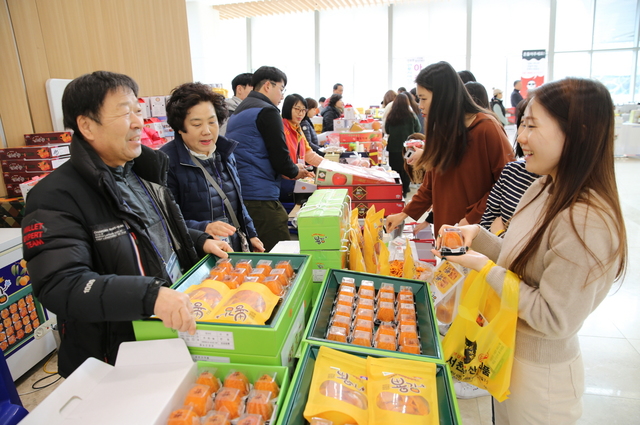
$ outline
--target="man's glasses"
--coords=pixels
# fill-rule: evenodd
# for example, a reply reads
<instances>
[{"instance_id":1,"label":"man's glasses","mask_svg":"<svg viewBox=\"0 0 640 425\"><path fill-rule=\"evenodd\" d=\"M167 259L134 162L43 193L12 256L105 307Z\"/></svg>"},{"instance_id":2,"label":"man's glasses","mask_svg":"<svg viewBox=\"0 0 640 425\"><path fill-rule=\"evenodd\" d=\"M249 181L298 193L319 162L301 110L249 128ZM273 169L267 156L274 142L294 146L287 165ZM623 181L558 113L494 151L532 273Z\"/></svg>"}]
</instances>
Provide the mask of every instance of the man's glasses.
<instances>
[{"instance_id":1,"label":"man's glasses","mask_svg":"<svg viewBox=\"0 0 640 425\"><path fill-rule=\"evenodd\" d=\"M304 108L293 107L293 110L297 111L299 113L303 113L303 114L307 112L309 110Z\"/></svg>"},{"instance_id":2,"label":"man's glasses","mask_svg":"<svg viewBox=\"0 0 640 425\"><path fill-rule=\"evenodd\" d=\"M284 94L286 91L286 89L284 85L280 87L279 88L282 94ZM278 87L276 82L270 81L270 83L271 83L273 87Z\"/></svg>"}]
</instances>

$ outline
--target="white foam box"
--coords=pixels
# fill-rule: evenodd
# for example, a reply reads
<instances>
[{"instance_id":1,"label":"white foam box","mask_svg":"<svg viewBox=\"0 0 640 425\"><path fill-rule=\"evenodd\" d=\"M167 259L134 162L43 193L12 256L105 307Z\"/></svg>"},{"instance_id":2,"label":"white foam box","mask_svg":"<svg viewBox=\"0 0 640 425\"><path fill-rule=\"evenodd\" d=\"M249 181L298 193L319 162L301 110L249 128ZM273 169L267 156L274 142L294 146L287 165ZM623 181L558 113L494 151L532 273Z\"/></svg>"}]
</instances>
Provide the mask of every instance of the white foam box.
<instances>
[{"instance_id":1,"label":"white foam box","mask_svg":"<svg viewBox=\"0 0 640 425\"><path fill-rule=\"evenodd\" d=\"M107 364L94 358L89 358L27 416L20 425L42 425L72 424L113 425L156 425L165 424L170 413L181 405L188 391L195 381L197 373L197 364L192 359L182 338L138 342L126 342L121 344L115 366Z\"/></svg>"}]
</instances>

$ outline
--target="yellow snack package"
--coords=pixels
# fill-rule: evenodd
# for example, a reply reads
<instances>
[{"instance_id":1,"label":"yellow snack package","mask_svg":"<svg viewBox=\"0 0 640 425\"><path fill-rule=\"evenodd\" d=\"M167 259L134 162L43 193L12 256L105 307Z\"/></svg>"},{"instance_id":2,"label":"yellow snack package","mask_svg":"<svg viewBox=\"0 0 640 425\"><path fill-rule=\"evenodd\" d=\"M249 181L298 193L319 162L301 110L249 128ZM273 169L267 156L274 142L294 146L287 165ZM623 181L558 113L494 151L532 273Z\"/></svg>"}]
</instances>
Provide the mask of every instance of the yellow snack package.
<instances>
[{"instance_id":1,"label":"yellow snack package","mask_svg":"<svg viewBox=\"0 0 640 425\"><path fill-rule=\"evenodd\" d=\"M385 276L391 276L389 258L390 254L388 248L386 244L382 242L379 243L380 249L380 253L378 259L377 270L377 274Z\"/></svg>"},{"instance_id":2,"label":"yellow snack package","mask_svg":"<svg viewBox=\"0 0 640 425\"><path fill-rule=\"evenodd\" d=\"M368 425L368 403L366 393L367 380L366 375L366 359L344 353L325 347L321 347L318 352L310 389L309 397L304 412L304 416L309 422L313 418L320 418L332 421L333 425Z\"/></svg>"},{"instance_id":3,"label":"yellow snack package","mask_svg":"<svg viewBox=\"0 0 640 425\"><path fill-rule=\"evenodd\" d=\"M402 277L406 279L414 279L416 274L416 269L414 261L410 244L408 239L406 239L406 246L404 254L403 276Z\"/></svg>"},{"instance_id":4,"label":"yellow snack package","mask_svg":"<svg viewBox=\"0 0 640 425\"><path fill-rule=\"evenodd\" d=\"M350 247L349 248L349 269L353 271L362 272L366 272L362 249L359 243L359 237L352 227L349 232Z\"/></svg>"},{"instance_id":5,"label":"yellow snack package","mask_svg":"<svg viewBox=\"0 0 640 425\"><path fill-rule=\"evenodd\" d=\"M193 305L193 312L196 321L209 321L213 320L213 312L219 303L230 290L226 284L212 279L205 279L201 284L190 286L185 292L189 297Z\"/></svg>"},{"instance_id":6,"label":"yellow snack package","mask_svg":"<svg viewBox=\"0 0 640 425\"><path fill-rule=\"evenodd\" d=\"M367 357L367 375L369 379L367 388L369 399L369 425L397 424L408 425L439 425L439 417L436 384L436 365L432 363L400 359Z\"/></svg>"},{"instance_id":7,"label":"yellow snack package","mask_svg":"<svg viewBox=\"0 0 640 425\"><path fill-rule=\"evenodd\" d=\"M375 247L376 241L375 236L372 232L372 226L368 226L365 221L364 232L364 242L365 240L363 251L365 268L367 273L376 273L377 269L377 255L375 251Z\"/></svg>"},{"instance_id":8,"label":"yellow snack package","mask_svg":"<svg viewBox=\"0 0 640 425\"><path fill-rule=\"evenodd\" d=\"M263 325L270 317L273 310L280 298L272 293L270 289L262 283L254 282L245 282L236 289L230 291L218 305L213 314L214 321L218 322Z\"/></svg>"}]
</instances>

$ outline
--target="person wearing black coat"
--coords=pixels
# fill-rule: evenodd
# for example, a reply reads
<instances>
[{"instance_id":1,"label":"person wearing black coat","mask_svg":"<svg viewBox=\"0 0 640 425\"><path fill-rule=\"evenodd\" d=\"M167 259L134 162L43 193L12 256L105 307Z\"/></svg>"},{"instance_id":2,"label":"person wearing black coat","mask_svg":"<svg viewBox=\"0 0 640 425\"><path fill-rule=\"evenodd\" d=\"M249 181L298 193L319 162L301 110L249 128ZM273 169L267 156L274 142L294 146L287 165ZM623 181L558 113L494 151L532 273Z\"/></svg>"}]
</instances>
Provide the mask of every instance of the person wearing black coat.
<instances>
[{"instance_id":1,"label":"person wearing black coat","mask_svg":"<svg viewBox=\"0 0 640 425\"><path fill-rule=\"evenodd\" d=\"M59 374L66 378L90 356L114 364L120 343L135 340L132 322L155 314L168 327L184 332L195 333L195 323L188 295L167 288L209 252L224 258L231 249L227 243L213 240L205 233L187 228L166 184L168 161L167 155L139 144L143 122L137 96L138 86L129 76L99 71L76 78L66 87L62 101L65 127L74 130L69 160L30 190L22 225L24 258L27 262L34 293L44 307L56 314L61 341L58 356Z\"/></svg>"},{"instance_id":2,"label":"person wearing black coat","mask_svg":"<svg viewBox=\"0 0 640 425\"><path fill-rule=\"evenodd\" d=\"M344 106L342 99L342 95L334 94L329 100L328 105L322 113L323 119L323 123L322 132L333 131L334 127L333 120L341 117Z\"/></svg>"}]
</instances>

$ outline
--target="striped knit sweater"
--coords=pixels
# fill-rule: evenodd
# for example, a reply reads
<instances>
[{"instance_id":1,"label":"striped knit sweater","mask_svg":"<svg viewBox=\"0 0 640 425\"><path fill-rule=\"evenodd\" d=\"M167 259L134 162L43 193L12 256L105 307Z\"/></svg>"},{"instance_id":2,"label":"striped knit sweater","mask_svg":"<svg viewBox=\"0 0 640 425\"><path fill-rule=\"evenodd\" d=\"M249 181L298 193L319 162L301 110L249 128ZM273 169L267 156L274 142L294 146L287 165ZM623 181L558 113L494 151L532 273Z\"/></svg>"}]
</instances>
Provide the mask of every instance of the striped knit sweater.
<instances>
[{"instance_id":1,"label":"striped knit sweater","mask_svg":"<svg viewBox=\"0 0 640 425\"><path fill-rule=\"evenodd\" d=\"M497 218L501 217L507 227L523 194L538 176L525 170L525 160L519 160L506 164L499 178L494 185L488 197L485 211L480 221L480 225L489 230L491 225Z\"/></svg>"}]
</instances>

